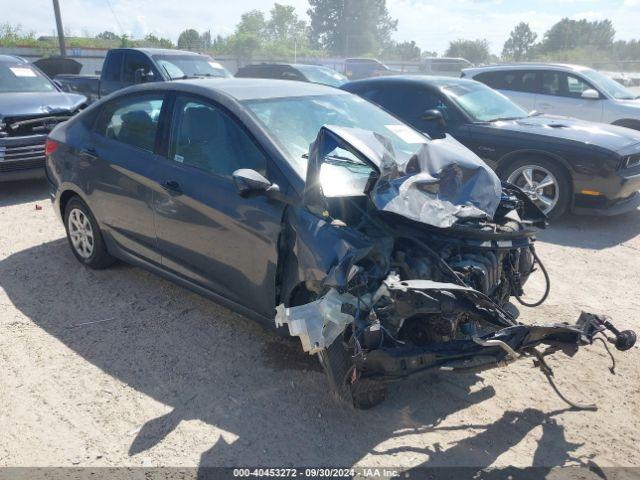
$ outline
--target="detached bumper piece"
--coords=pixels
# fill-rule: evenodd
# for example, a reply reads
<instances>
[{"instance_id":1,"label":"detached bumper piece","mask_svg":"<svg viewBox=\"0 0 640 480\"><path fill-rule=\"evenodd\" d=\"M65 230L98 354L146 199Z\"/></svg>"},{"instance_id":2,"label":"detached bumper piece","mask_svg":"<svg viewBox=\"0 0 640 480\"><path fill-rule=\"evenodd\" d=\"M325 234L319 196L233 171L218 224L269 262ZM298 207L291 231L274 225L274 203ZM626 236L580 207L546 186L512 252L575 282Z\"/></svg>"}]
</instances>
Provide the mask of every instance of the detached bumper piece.
<instances>
[{"instance_id":1,"label":"detached bumper piece","mask_svg":"<svg viewBox=\"0 0 640 480\"><path fill-rule=\"evenodd\" d=\"M390 379L407 376L431 368L439 368L447 370L482 369L500 366L529 354L531 349L539 345L551 347L545 354L560 350L572 357L580 345L591 344L596 334L608 330L616 335L612 340L618 350L628 350L635 344L636 336L634 332L629 330L619 332L605 317L583 312L575 325L564 324L544 325L518 325L505 328L481 337L476 337L470 340L458 340L421 347L398 347L371 351L356 366L368 378Z\"/></svg>"}]
</instances>

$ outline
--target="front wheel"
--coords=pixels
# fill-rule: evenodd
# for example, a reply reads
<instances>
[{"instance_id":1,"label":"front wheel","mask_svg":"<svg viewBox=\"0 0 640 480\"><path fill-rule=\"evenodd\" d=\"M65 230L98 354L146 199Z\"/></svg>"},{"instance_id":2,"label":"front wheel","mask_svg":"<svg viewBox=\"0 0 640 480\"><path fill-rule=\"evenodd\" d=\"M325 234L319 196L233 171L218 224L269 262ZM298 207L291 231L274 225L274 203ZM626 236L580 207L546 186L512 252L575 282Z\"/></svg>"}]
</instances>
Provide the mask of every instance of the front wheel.
<instances>
[{"instance_id":1,"label":"front wheel","mask_svg":"<svg viewBox=\"0 0 640 480\"><path fill-rule=\"evenodd\" d=\"M387 392L387 385L383 382L366 378L361 378L355 370L351 356L339 338L318 354L321 365L325 371L332 389L341 400L351 404L358 409L371 409L385 400Z\"/></svg>"},{"instance_id":2,"label":"front wheel","mask_svg":"<svg viewBox=\"0 0 640 480\"><path fill-rule=\"evenodd\" d=\"M571 189L569 176L564 169L545 159L523 159L510 164L505 168L501 170L500 178L521 188L528 197L550 218L558 218L565 212L570 202Z\"/></svg>"},{"instance_id":3,"label":"front wheel","mask_svg":"<svg viewBox=\"0 0 640 480\"><path fill-rule=\"evenodd\" d=\"M114 263L115 259L109 254L104 243L101 231L95 219L87 205L79 197L73 197L67 204L65 210L64 220L68 241L74 256L83 264L94 269L102 269L107 267Z\"/></svg>"}]
</instances>

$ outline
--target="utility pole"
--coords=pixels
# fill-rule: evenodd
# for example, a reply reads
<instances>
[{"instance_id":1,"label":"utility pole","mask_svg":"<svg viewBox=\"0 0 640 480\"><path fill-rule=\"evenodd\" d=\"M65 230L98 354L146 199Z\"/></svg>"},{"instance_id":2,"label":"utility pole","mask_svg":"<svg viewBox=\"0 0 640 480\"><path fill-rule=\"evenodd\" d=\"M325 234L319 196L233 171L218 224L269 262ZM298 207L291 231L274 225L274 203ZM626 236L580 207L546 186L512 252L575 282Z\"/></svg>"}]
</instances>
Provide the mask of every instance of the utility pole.
<instances>
[{"instance_id":1,"label":"utility pole","mask_svg":"<svg viewBox=\"0 0 640 480\"><path fill-rule=\"evenodd\" d=\"M64 35L60 10L59 4L59 0L53 0L53 5L56 23L60 53L61 57L66 57L66 49Z\"/></svg>"}]
</instances>

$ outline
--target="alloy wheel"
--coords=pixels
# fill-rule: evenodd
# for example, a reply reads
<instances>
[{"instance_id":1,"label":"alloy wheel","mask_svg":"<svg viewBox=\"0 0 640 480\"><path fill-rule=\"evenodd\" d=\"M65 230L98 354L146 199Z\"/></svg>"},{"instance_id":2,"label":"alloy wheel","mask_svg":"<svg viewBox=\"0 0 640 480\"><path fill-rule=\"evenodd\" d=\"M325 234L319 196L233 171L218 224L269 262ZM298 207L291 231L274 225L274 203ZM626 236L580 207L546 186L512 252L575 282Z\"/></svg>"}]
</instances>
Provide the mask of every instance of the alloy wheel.
<instances>
[{"instance_id":1,"label":"alloy wheel","mask_svg":"<svg viewBox=\"0 0 640 480\"><path fill-rule=\"evenodd\" d=\"M559 184L557 179L550 171L543 167L536 165L525 165L520 167L510 174L507 181L521 188L526 195L547 215L557 205L559 198Z\"/></svg>"},{"instance_id":2,"label":"alloy wheel","mask_svg":"<svg viewBox=\"0 0 640 480\"><path fill-rule=\"evenodd\" d=\"M90 220L82 210L75 208L69 213L68 220L68 230L72 245L77 254L84 259L88 259L93 254L94 248L94 235Z\"/></svg>"}]
</instances>

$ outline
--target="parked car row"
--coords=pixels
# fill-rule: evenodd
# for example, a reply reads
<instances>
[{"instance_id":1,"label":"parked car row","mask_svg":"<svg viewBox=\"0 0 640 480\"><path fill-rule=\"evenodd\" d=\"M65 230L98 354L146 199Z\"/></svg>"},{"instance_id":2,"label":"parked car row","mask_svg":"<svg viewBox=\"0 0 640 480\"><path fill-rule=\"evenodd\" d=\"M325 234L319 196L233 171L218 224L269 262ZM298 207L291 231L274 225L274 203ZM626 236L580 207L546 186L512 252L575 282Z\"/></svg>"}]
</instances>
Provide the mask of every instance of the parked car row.
<instances>
[{"instance_id":1,"label":"parked car row","mask_svg":"<svg viewBox=\"0 0 640 480\"><path fill-rule=\"evenodd\" d=\"M632 129L568 118L528 112L501 94L479 82L445 77L403 76L361 80L344 85L343 89L359 95L377 104L433 138L450 135L467 147L495 169L500 178L521 188L546 215L556 218L568 209L576 213L617 214L637 208L640 204L640 132Z\"/></svg>"}]
</instances>

